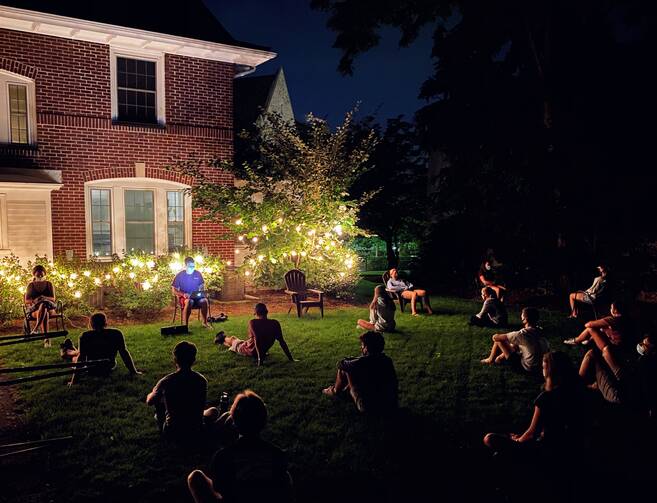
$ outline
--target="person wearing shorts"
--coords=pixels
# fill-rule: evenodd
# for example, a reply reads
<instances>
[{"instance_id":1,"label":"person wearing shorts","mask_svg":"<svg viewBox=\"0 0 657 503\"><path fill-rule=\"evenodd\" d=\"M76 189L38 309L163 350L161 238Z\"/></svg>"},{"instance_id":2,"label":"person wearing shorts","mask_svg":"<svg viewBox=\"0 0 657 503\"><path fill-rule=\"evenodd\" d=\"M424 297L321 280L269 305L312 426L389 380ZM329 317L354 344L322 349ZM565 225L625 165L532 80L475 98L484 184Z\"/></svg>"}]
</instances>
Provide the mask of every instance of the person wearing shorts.
<instances>
[{"instance_id":1,"label":"person wearing shorts","mask_svg":"<svg viewBox=\"0 0 657 503\"><path fill-rule=\"evenodd\" d=\"M172 283L172 291L177 300L180 304L184 314L184 319L185 325L189 325L189 320L192 309L196 308L200 309L204 328L211 328L207 321L209 308L207 298L191 298L192 293L204 290L204 280L200 272L195 269L195 264L194 259L187 256L184 260L185 268L176 275Z\"/></svg>"},{"instance_id":2,"label":"person wearing shorts","mask_svg":"<svg viewBox=\"0 0 657 503\"><path fill-rule=\"evenodd\" d=\"M600 275L594 279L593 284L587 290L570 293L569 298L570 311L571 311L570 317L575 319L578 315L577 302L592 305L596 302L607 288L608 279L607 278L608 271L605 265L599 265L597 268Z\"/></svg>"},{"instance_id":3,"label":"person wearing shorts","mask_svg":"<svg viewBox=\"0 0 657 503\"><path fill-rule=\"evenodd\" d=\"M255 357L259 366L266 356L270 348L271 348L277 340L283 351L290 361L294 360L285 340L284 340L280 323L276 320L267 319L268 311L266 305L262 303L256 304L254 312L255 318L249 321L248 328L249 338L246 340L242 340L237 337L231 336L226 336L222 333L218 334L215 339L215 343L222 344L237 354L250 357Z\"/></svg>"}]
</instances>

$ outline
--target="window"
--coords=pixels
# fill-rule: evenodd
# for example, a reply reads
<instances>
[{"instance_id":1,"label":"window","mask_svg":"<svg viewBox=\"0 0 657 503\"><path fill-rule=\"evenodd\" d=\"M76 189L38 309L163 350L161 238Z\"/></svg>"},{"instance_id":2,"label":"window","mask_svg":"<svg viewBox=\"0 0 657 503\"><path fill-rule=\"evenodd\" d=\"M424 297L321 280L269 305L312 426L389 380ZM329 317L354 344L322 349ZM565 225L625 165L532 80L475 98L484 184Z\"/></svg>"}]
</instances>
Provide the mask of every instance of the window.
<instances>
[{"instance_id":1,"label":"window","mask_svg":"<svg viewBox=\"0 0 657 503\"><path fill-rule=\"evenodd\" d=\"M141 177L132 177L90 181L85 183L85 200L86 244L87 254L102 259L108 259L114 254L120 255L139 250L160 255L192 245L192 202L185 192L188 186L177 182Z\"/></svg>"},{"instance_id":2,"label":"window","mask_svg":"<svg viewBox=\"0 0 657 503\"><path fill-rule=\"evenodd\" d=\"M167 223L168 245L168 251L170 252L178 250L184 247L185 240L184 213L184 193L181 191L167 191Z\"/></svg>"},{"instance_id":3,"label":"window","mask_svg":"<svg viewBox=\"0 0 657 503\"><path fill-rule=\"evenodd\" d=\"M107 189L91 189L91 214L92 236L92 252L93 256L99 257L110 256L112 253L111 228L111 191Z\"/></svg>"},{"instance_id":4,"label":"window","mask_svg":"<svg viewBox=\"0 0 657 503\"><path fill-rule=\"evenodd\" d=\"M118 120L151 123L157 123L156 100L156 62L117 57L117 84Z\"/></svg>"},{"instance_id":5,"label":"window","mask_svg":"<svg viewBox=\"0 0 657 503\"><path fill-rule=\"evenodd\" d=\"M147 50L117 50L110 48L110 70L112 101L112 117L114 121L141 124L164 125L165 117L164 58L163 54Z\"/></svg>"},{"instance_id":6,"label":"window","mask_svg":"<svg viewBox=\"0 0 657 503\"><path fill-rule=\"evenodd\" d=\"M34 81L25 77L0 70L0 143L27 145L35 142L35 129L36 121L35 98Z\"/></svg>"},{"instance_id":7,"label":"window","mask_svg":"<svg viewBox=\"0 0 657 503\"><path fill-rule=\"evenodd\" d=\"M153 191L147 190L125 190L125 220L126 250L127 252L138 250L148 253L155 253L154 220L154 199Z\"/></svg>"}]
</instances>

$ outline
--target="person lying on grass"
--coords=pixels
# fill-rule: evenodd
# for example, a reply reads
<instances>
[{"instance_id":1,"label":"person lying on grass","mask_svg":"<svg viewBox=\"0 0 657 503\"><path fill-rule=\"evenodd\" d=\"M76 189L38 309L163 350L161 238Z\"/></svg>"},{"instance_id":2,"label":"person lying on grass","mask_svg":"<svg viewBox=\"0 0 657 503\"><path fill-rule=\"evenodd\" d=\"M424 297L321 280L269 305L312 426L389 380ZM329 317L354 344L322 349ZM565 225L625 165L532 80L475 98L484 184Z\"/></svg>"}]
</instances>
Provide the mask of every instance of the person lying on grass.
<instances>
[{"instance_id":1,"label":"person lying on grass","mask_svg":"<svg viewBox=\"0 0 657 503\"><path fill-rule=\"evenodd\" d=\"M218 417L219 411L214 407L206 409L207 388L208 384L207 379L201 374L192 369L197 353L197 348L194 344L187 341L181 341L173 348L173 360L177 370L161 378L146 398L146 404L155 407L155 417L159 430L165 437L173 439L184 439L197 436L203 431L204 423L210 423Z\"/></svg>"},{"instance_id":2,"label":"person lying on grass","mask_svg":"<svg viewBox=\"0 0 657 503\"><path fill-rule=\"evenodd\" d=\"M370 306L370 312L369 321L358 319L356 327L371 331L384 332L394 332L396 324L394 319L395 313L395 304L383 285L377 285L374 290L374 296Z\"/></svg>"},{"instance_id":3,"label":"person lying on grass","mask_svg":"<svg viewBox=\"0 0 657 503\"><path fill-rule=\"evenodd\" d=\"M505 306L498 299L495 290L491 287L484 287L481 291L481 296L484 302L480 312L472 316L469 322L470 325L495 328L499 327L506 326L508 322L508 316Z\"/></svg>"},{"instance_id":4,"label":"person lying on grass","mask_svg":"<svg viewBox=\"0 0 657 503\"><path fill-rule=\"evenodd\" d=\"M360 335L360 343L362 356L353 358L346 358L338 362L338 367L335 384L324 389L323 393L328 396L333 396L349 392L359 412L383 412L396 410L398 405L398 381L392 360L383 353L385 342L383 335L377 332L370 331Z\"/></svg>"},{"instance_id":5,"label":"person lying on grass","mask_svg":"<svg viewBox=\"0 0 657 503\"><path fill-rule=\"evenodd\" d=\"M107 328L107 319L104 313L96 312L90 318L90 330L83 333L79 339L77 356L71 353L73 363L93 360L108 359L110 363L95 365L87 371L89 375L107 377L116 366L116 354L120 355L128 371L133 375L141 375L142 373L136 369L133 359L125 344L125 338L120 330ZM73 385L78 374L74 373L68 385Z\"/></svg>"},{"instance_id":6,"label":"person lying on grass","mask_svg":"<svg viewBox=\"0 0 657 503\"><path fill-rule=\"evenodd\" d=\"M230 416L239 436L236 443L219 450L214 454L207 474L197 469L190 473L187 480L189 490L195 503L226 502L251 502L284 503L293 501L291 478L287 470L287 461L285 453L277 447L261 439L260 434L267 422L267 409L261 398L251 390L246 390L236 396L230 410Z\"/></svg>"},{"instance_id":7,"label":"person lying on grass","mask_svg":"<svg viewBox=\"0 0 657 503\"><path fill-rule=\"evenodd\" d=\"M592 340L598 348L601 352L605 346L612 345L616 347L620 347L625 343L629 342L631 334L631 328L628 317L623 315L626 313L623 305L620 301L613 301L611 305L610 316L597 320L590 321L585 324L584 329L577 337L564 340L564 344L570 345L587 344Z\"/></svg>"},{"instance_id":8,"label":"person lying on grass","mask_svg":"<svg viewBox=\"0 0 657 503\"><path fill-rule=\"evenodd\" d=\"M411 307L412 315L417 317L416 304L418 297L422 299L426 307L427 314L433 314L430 304L430 298L428 292L422 289L415 289L412 283L399 278L397 268L393 268L389 270L390 275L386 287L389 291L393 291L409 301Z\"/></svg>"},{"instance_id":9,"label":"person lying on grass","mask_svg":"<svg viewBox=\"0 0 657 503\"><path fill-rule=\"evenodd\" d=\"M223 332L218 333L215 339L215 344L222 344L237 354L256 358L258 367L263 362L269 350L277 340L283 351L290 361L295 361L283 337L282 330L280 324L277 320L272 320L267 318L268 314L267 306L263 303L259 303L255 305L254 313L255 319L250 320L248 324L248 330L249 338L245 341L233 336L225 336Z\"/></svg>"},{"instance_id":10,"label":"person lying on grass","mask_svg":"<svg viewBox=\"0 0 657 503\"><path fill-rule=\"evenodd\" d=\"M492 335L493 345L489 357L481 360L482 364L491 364L509 361L515 365L519 363L522 370L531 373L540 371L542 357L549 349L548 342L542 334L542 330L538 325L539 314L536 308L524 308L521 313L521 319L523 326L522 330L501 334Z\"/></svg>"},{"instance_id":11,"label":"person lying on grass","mask_svg":"<svg viewBox=\"0 0 657 503\"><path fill-rule=\"evenodd\" d=\"M578 453L578 446L585 445L585 440L591 424L591 403L587 392L568 356L561 352L548 352L541 358L544 381L544 389L534 401L534 412L529 426L522 434L487 433L483 439L485 445L496 452L506 452L542 446L549 448L553 454L568 448L573 453Z\"/></svg>"}]
</instances>

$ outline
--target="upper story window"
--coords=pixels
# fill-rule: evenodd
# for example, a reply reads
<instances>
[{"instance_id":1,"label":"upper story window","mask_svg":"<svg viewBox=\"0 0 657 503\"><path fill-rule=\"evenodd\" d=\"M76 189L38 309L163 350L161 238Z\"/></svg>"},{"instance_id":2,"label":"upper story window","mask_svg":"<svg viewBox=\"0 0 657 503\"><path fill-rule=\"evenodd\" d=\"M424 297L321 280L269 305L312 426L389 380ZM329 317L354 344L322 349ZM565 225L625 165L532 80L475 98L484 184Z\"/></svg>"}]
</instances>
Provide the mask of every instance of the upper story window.
<instances>
[{"instance_id":1,"label":"upper story window","mask_svg":"<svg viewBox=\"0 0 657 503\"><path fill-rule=\"evenodd\" d=\"M165 121L164 112L164 63L163 56L149 53L129 52L110 50L111 66L112 117L114 121L142 124L158 124L163 125Z\"/></svg>"},{"instance_id":2,"label":"upper story window","mask_svg":"<svg viewBox=\"0 0 657 503\"><path fill-rule=\"evenodd\" d=\"M35 89L33 80L19 75L4 71L0 71L0 143L24 145L36 143L36 122Z\"/></svg>"}]
</instances>

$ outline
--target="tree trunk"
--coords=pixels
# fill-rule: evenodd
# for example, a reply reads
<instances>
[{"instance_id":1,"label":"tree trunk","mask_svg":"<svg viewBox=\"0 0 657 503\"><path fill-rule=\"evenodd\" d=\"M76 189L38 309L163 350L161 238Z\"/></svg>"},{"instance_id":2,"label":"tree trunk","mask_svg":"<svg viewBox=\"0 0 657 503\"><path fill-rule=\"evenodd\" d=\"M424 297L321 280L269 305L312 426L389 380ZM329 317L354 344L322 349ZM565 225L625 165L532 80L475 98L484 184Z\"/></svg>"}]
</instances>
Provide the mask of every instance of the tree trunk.
<instances>
[{"instance_id":1,"label":"tree trunk","mask_svg":"<svg viewBox=\"0 0 657 503\"><path fill-rule=\"evenodd\" d=\"M399 259L393 247L394 240L392 236L385 239L386 247L386 252L388 264L388 269L394 268L398 267Z\"/></svg>"}]
</instances>

